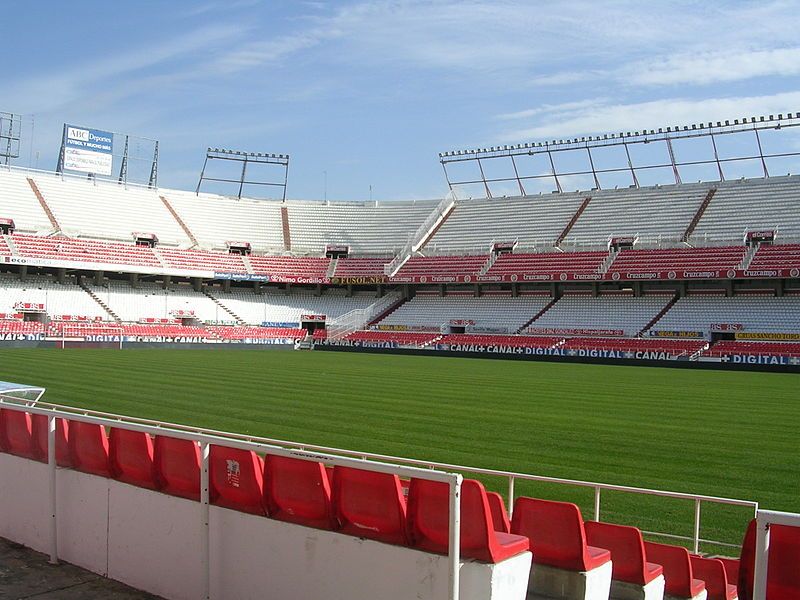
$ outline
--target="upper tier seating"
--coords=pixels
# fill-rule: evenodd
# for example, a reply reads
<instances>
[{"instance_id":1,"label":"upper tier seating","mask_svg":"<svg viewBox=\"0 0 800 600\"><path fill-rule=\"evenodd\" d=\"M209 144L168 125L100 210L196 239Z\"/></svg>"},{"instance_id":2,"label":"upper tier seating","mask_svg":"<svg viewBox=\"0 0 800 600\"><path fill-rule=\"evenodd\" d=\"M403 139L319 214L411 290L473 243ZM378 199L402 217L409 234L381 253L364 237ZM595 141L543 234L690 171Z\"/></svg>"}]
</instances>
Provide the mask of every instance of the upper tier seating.
<instances>
[{"instance_id":1,"label":"upper tier seating","mask_svg":"<svg viewBox=\"0 0 800 600\"><path fill-rule=\"evenodd\" d=\"M649 542L645 542L645 548L647 561L662 565L665 579L665 594L674 598L687 599L698 598L705 589L705 583L701 580L695 578L689 553L685 548L672 545Z\"/></svg>"},{"instance_id":2,"label":"upper tier seating","mask_svg":"<svg viewBox=\"0 0 800 600\"><path fill-rule=\"evenodd\" d=\"M417 277L426 276L430 278L434 276L441 277L464 275L476 276L487 259L487 255L481 256L446 256L426 257L416 256L409 259L397 273L395 277Z\"/></svg>"},{"instance_id":3,"label":"upper tier seating","mask_svg":"<svg viewBox=\"0 0 800 600\"><path fill-rule=\"evenodd\" d=\"M183 230L161 201L156 190L124 186L108 182L70 178L37 173L33 178L65 234L86 237L130 241L134 232L151 233L156 235L162 244L188 246L192 243Z\"/></svg>"},{"instance_id":4,"label":"upper tier seating","mask_svg":"<svg viewBox=\"0 0 800 600\"><path fill-rule=\"evenodd\" d=\"M427 244L424 250L436 252L486 254L490 251L492 242L518 242L520 249L538 247L549 248L555 245L557 238L584 200L586 193L540 195L518 198L471 199L458 201L453 212Z\"/></svg>"},{"instance_id":5,"label":"upper tier seating","mask_svg":"<svg viewBox=\"0 0 800 600\"><path fill-rule=\"evenodd\" d=\"M253 273L260 275L282 276L294 278L311 278L322 279L326 277L327 270L331 259L318 257L301 257L257 256L250 256L249 261L253 269Z\"/></svg>"},{"instance_id":6,"label":"upper tier seating","mask_svg":"<svg viewBox=\"0 0 800 600\"><path fill-rule=\"evenodd\" d=\"M197 195L193 193L168 189L163 189L159 192L164 196L201 245L206 248L226 249L226 242L233 241L249 242L255 251L282 251L284 247L279 203L272 201L241 199L205 193Z\"/></svg>"},{"instance_id":7,"label":"upper tier seating","mask_svg":"<svg viewBox=\"0 0 800 600\"><path fill-rule=\"evenodd\" d=\"M753 271L757 270L784 269L800 268L800 244L777 244L779 245L761 244L749 266L749 270Z\"/></svg>"},{"instance_id":8,"label":"upper tier seating","mask_svg":"<svg viewBox=\"0 0 800 600\"><path fill-rule=\"evenodd\" d=\"M468 296L446 296L418 295L402 305L380 322L381 325L406 325L411 327L439 329L442 324L448 324L452 319L474 321L476 326L506 328L513 332L522 326L545 307L551 299L545 296L522 296L517 298L493 296L474 297Z\"/></svg>"},{"instance_id":9,"label":"upper tier seating","mask_svg":"<svg viewBox=\"0 0 800 600\"><path fill-rule=\"evenodd\" d=\"M657 295L638 297L615 295L595 297L579 295L566 295L560 299L530 326L529 331L534 333L546 329L583 329L593 331L620 331L629 336L637 335L667 304L670 299L669 295Z\"/></svg>"},{"instance_id":10,"label":"upper tier seating","mask_svg":"<svg viewBox=\"0 0 800 600\"><path fill-rule=\"evenodd\" d=\"M609 254L605 252L551 252L538 254L501 254L488 271L487 275L519 274L559 274L563 272L589 274L598 273L603 262Z\"/></svg>"},{"instance_id":11,"label":"upper tier seating","mask_svg":"<svg viewBox=\"0 0 800 600\"><path fill-rule=\"evenodd\" d=\"M353 277L384 276L384 265L392 259L388 258L343 258L338 260L336 269L334 273L334 277Z\"/></svg>"},{"instance_id":12,"label":"upper tier seating","mask_svg":"<svg viewBox=\"0 0 800 600\"><path fill-rule=\"evenodd\" d=\"M135 246L131 243L109 243L63 237L46 237L15 234L13 238L13 242L20 256L29 257L71 261L85 263L93 263L143 266L161 268L161 264L151 248Z\"/></svg>"},{"instance_id":13,"label":"upper tier seating","mask_svg":"<svg viewBox=\"0 0 800 600\"><path fill-rule=\"evenodd\" d=\"M352 252L364 254L382 254L399 251L438 204L439 200L412 202L328 203L295 201L286 203L293 250L321 253L327 244L340 244L349 245Z\"/></svg>"},{"instance_id":14,"label":"upper tier seating","mask_svg":"<svg viewBox=\"0 0 800 600\"><path fill-rule=\"evenodd\" d=\"M709 332L713 326L740 326L750 332L800 332L800 297L789 296L779 297L752 295L725 297L706 295L693 295L679 299L675 304L654 326L652 330L681 331L694 331Z\"/></svg>"},{"instance_id":15,"label":"upper tier seating","mask_svg":"<svg viewBox=\"0 0 800 600\"><path fill-rule=\"evenodd\" d=\"M590 203L574 224L562 245L600 243L607 241L609 237L638 235L641 241L656 241L662 238L675 240L680 239L709 190L712 183L671 185L651 188L593 191Z\"/></svg>"},{"instance_id":16,"label":"upper tier seating","mask_svg":"<svg viewBox=\"0 0 800 600\"><path fill-rule=\"evenodd\" d=\"M717 185L717 191L708 206L693 233L692 239L714 241L733 241L740 244L746 230L777 229L781 237L797 239L800 235L800 211L798 207L800 192L800 176L790 176L725 182Z\"/></svg>"},{"instance_id":17,"label":"upper tier seating","mask_svg":"<svg viewBox=\"0 0 800 600\"><path fill-rule=\"evenodd\" d=\"M0 235L0 256L6 256L11 255L11 250L6 239L6 235Z\"/></svg>"},{"instance_id":18,"label":"upper tier seating","mask_svg":"<svg viewBox=\"0 0 800 600\"><path fill-rule=\"evenodd\" d=\"M0 278L0 313L13 313L15 303L20 302L39 304L43 304L50 315L79 315L93 317L111 318L107 312L96 302L79 286L72 284L61 285L51 278L40 276L29 276L22 282L17 276L3 275Z\"/></svg>"},{"instance_id":19,"label":"upper tier seating","mask_svg":"<svg viewBox=\"0 0 800 600\"><path fill-rule=\"evenodd\" d=\"M163 260L168 267L177 269L210 271L228 273L246 273L247 269L240 255L218 252L207 252L192 250L179 250L160 247L154 250Z\"/></svg>"},{"instance_id":20,"label":"upper tier seating","mask_svg":"<svg viewBox=\"0 0 800 600\"><path fill-rule=\"evenodd\" d=\"M660 250L622 250L615 258L608 273L622 272L694 271L692 272L722 271L723 273L729 269L736 269L744 258L745 246L730 246L732 247L680 248Z\"/></svg>"},{"instance_id":21,"label":"upper tier seating","mask_svg":"<svg viewBox=\"0 0 800 600\"><path fill-rule=\"evenodd\" d=\"M499 562L529 549L529 540L524 536L497 532L492 521L491 511L484 487L476 480L464 479L461 489L461 523L460 550L463 557L491 563ZM446 554L449 548L449 486L445 483L416 479L411 480L408 495L408 512L409 530L412 542L416 547L431 552Z\"/></svg>"},{"instance_id":22,"label":"upper tier seating","mask_svg":"<svg viewBox=\"0 0 800 600\"><path fill-rule=\"evenodd\" d=\"M53 228L46 214L33 191L24 173L10 171L0 167L0 218L9 218L14 220L17 230L23 232L51 232Z\"/></svg>"}]
</instances>

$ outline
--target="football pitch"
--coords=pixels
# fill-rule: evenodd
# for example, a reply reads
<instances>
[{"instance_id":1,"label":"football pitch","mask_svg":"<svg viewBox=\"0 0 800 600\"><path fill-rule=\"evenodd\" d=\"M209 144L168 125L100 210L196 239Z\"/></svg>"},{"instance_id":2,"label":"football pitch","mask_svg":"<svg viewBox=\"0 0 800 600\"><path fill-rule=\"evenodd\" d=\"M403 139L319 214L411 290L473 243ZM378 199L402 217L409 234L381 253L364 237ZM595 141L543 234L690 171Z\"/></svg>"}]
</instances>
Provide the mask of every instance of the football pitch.
<instances>
[{"instance_id":1,"label":"football pitch","mask_svg":"<svg viewBox=\"0 0 800 600\"><path fill-rule=\"evenodd\" d=\"M764 508L800 512L800 399L797 374L685 370L680 369L325 352L210 350L0 350L0 379L48 387L45 401L235 432L364 451L500 470L759 501ZM604 491L601 518L654 531L692 535L693 502ZM739 544L750 510L703 504L703 538ZM593 490L553 484L516 482L517 494L576 501L587 519L592 517ZM497 477L482 477L488 487L506 494L507 480Z\"/></svg>"}]
</instances>

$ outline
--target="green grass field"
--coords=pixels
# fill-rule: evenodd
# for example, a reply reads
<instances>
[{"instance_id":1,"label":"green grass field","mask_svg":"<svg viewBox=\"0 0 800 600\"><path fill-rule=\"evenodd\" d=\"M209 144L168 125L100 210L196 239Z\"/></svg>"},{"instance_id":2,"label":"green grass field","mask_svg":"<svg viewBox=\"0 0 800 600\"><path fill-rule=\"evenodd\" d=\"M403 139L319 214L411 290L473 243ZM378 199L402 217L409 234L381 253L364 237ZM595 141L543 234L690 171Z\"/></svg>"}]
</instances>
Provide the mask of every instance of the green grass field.
<instances>
[{"instance_id":1,"label":"green grass field","mask_svg":"<svg viewBox=\"0 0 800 600\"><path fill-rule=\"evenodd\" d=\"M797 449L800 420L797 374L681 370L677 369L322 352L272 352L217 350L0 350L0 379L48 387L46 401L213 428L351 449L536 474L755 500L770 509L800 511L800 454ZM603 519L690 536L694 506L688 502L610 493L603 496ZM740 508L720 508L704 505L702 537L739 543L749 512ZM517 484L517 493L577 501L591 518L592 491L549 484ZM487 485L504 493L505 480L487 478Z\"/></svg>"}]
</instances>

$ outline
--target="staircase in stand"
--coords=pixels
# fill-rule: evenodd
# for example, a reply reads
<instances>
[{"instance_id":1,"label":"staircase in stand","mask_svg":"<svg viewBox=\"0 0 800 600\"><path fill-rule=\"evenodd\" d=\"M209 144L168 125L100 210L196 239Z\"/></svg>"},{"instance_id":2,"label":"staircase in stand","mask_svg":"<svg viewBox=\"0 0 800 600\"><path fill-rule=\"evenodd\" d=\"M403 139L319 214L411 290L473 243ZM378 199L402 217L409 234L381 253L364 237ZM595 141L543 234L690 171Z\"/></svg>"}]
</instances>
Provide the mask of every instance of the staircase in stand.
<instances>
[{"instance_id":1,"label":"staircase in stand","mask_svg":"<svg viewBox=\"0 0 800 600\"><path fill-rule=\"evenodd\" d=\"M737 267L738 269L743 270L748 270L760 246L760 244L754 244L748 248L742 260Z\"/></svg>"},{"instance_id":2,"label":"staircase in stand","mask_svg":"<svg viewBox=\"0 0 800 600\"><path fill-rule=\"evenodd\" d=\"M558 298L553 298L547 305L515 332L518 334L523 333L532 323L538 319L543 315L557 302Z\"/></svg>"},{"instance_id":3,"label":"staircase in stand","mask_svg":"<svg viewBox=\"0 0 800 600\"><path fill-rule=\"evenodd\" d=\"M82 289L100 306L118 323L121 323L121 318L84 283L83 280L79 280L79 284Z\"/></svg>"},{"instance_id":4,"label":"staircase in stand","mask_svg":"<svg viewBox=\"0 0 800 600\"><path fill-rule=\"evenodd\" d=\"M555 246L559 246L569 233L579 218L587 208L591 200L591 196L587 196L583 201L580 206L562 231L555 242Z\"/></svg>"},{"instance_id":5,"label":"staircase in stand","mask_svg":"<svg viewBox=\"0 0 800 600\"><path fill-rule=\"evenodd\" d=\"M239 325L245 325L245 321L238 315L226 306L219 300L215 297L206 289L202 289L202 293L210 299L228 314L234 318Z\"/></svg>"},{"instance_id":6,"label":"staircase in stand","mask_svg":"<svg viewBox=\"0 0 800 600\"><path fill-rule=\"evenodd\" d=\"M414 233L401 251L384 268L384 273L390 277L393 277L411 257L415 253L422 249L445 222L455 208L455 196L451 191L437 206Z\"/></svg>"},{"instance_id":7,"label":"staircase in stand","mask_svg":"<svg viewBox=\"0 0 800 600\"><path fill-rule=\"evenodd\" d=\"M34 180L28 176L27 180L30 186L51 224L55 233L61 233L61 227L54 214L51 210L45 199Z\"/></svg>"},{"instance_id":8,"label":"staircase in stand","mask_svg":"<svg viewBox=\"0 0 800 600\"><path fill-rule=\"evenodd\" d=\"M245 266L247 274L255 274L252 264L248 256L246 255L242 255L241 258Z\"/></svg>"},{"instance_id":9,"label":"staircase in stand","mask_svg":"<svg viewBox=\"0 0 800 600\"><path fill-rule=\"evenodd\" d=\"M367 324L369 326L375 325L387 317L394 312L407 301L403 298L399 298L396 302L390 305L387 309L380 313Z\"/></svg>"},{"instance_id":10,"label":"staircase in stand","mask_svg":"<svg viewBox=\"0 0 800 600\"><path fill-rule=\"evenodd\" d=\"M705 212L716 191L716 188L711 188L708 192L683 234L682 239L683 242L687 242L693 233L699 221Z\"/></svg>"},{"instance_id":11,"label":"staircase in stand","mask_svg":"<svg viewBox=\"0 0 800 600\"><path fill-rule=\"evenodd\" d=\"M479 275L481 276L485 275L494 264L497 260L500 255L492 251L488 258L479 271Z\"/></svg>"},{"instance_id":12,"label":"staircase in stand","mask_svg":"<svg viewBox=\"0 0 800 600\"><path fill-rule=\"evenodd\" d=\"M281 206L280 213L281 211L282 230L283 236L284 250L291 250L291 238L289 221L288 214L288 208L285 206Z\"/></svg>"},{"instance_id":13,"label":"staircase in stand","mask_svg":"<svg viewBox=\"0 0 800 600\"><path fill-rule=\"evenodd\" d=\"M612 266L614 261L621 251L618 249L612 247L609 251L608 255L598 269L598 274L606 274Z\"/></svg>"},{"instance_id":14,"label":"staircase in stand","mask_svg":"<svg viewBox=\"0 0 800 600\"><path fill-rule=\"evenodd\" d=\"M674 305L678 301L679 297L676 293L670 300L654 318L638 333L638 336L641 336L655 325Z\"/></svg>"},{"instance_id":15,"label":"staircase in stand","mask_svg":"<svg viewBox=\"0 0 800 600\"><path fill-rule=\"evenodd\" d=\"M326 277L330 279L335 276L335 272L338 264L338 258L333 258L330 262L327 269L326 273Z\"/></svg>"},{"instance_id":16,"label":"staircase in stand","mask_svg":"<svg viewBox=\"0 0 800 600\"><path fill-rule=\"evenodd\" d=\"M12 255L19 256L19 251L13 239L13 235L3 235L6 241L6 243Z\"/></svg>"},{"instance_id":17,"label":"staircase in stand","mask_svg":"<svg viewBox=\"0 0 800 600\"><path fill-rule=\"evenodd\" d=\"M199 243L186 223L182 219L164 195L158 195L164 205L191 241L193 246L191 247L198 247Z\"/></svg>"},{"instance_id":18,"label":"staircase in stand","mask_svg":"<svg viewBox=\"0 0 800 600\"><path fill-rule=\"evenodd\" d=\"M151 250L153 254L163 268L169 268L170 266L166 261L157 248L152 248Z\"/></svg>"},{"instance_id":19,"label":"staircase in stand","mask_svg":"<svg viewBox=\"0 0 800 600\"><path fill-rule=\"evenodd\" d=\"M422 349L427 347L432 346L439 342L444 336L442 335L438 335L438 336L426 342L425 342L419 346Z\"/></svg>"}]
</instances>

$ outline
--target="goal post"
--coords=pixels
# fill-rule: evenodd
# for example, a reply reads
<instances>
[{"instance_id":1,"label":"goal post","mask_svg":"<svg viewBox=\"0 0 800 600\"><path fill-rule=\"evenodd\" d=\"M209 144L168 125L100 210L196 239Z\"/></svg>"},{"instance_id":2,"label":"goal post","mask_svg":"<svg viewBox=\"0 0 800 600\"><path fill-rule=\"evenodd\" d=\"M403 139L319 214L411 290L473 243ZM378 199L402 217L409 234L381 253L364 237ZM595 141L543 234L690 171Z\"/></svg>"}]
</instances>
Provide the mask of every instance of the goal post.
<instances>
[{"instance_id":1,"label":"goal post","mask_svg":"<svg viewBox=\"0 0 800 600\"><path fill-rule=\"evenodd\" d=\"M69 343L81 344L90 343L114 344L116 348L122 350L124 342L123 328L120 326L113 326L105 325L101 327L93 326L90 324L69 324L65 323L61 330L60 345L61 349L67 348ZM88 339L90 336L95 339Z\"/></svg>"}]
</instances>

